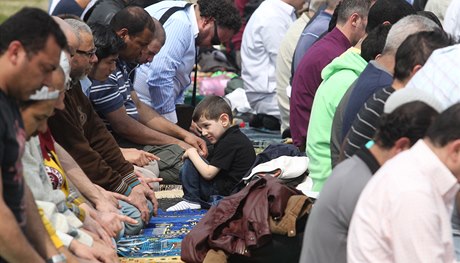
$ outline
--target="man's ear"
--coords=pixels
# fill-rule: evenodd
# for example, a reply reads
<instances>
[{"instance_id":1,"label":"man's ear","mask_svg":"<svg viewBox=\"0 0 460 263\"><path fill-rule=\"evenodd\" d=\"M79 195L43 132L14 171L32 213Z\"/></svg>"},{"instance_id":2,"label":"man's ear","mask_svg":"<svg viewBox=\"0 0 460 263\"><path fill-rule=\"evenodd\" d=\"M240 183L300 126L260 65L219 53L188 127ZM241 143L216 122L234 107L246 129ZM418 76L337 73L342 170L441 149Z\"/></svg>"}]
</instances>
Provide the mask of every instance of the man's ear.
<instances>
[{"instance_id":1,"label":"man's ear","mask_svg":"<svg viewBox=\"0 0 460 263\"><path fill-rule=\"evenodd\" d=\"M354 13L350 16L349 20L350 19L351 24L353 27L357 27L358 26L358 22L360 18L361 20L361 16L359 14L355 13Z\"/></svg>"},{"instance_id":2,"label":"man's ear","mask_svg":"<svg viewBox=\"0 0 460 263\"><path fill-rule=\"evenodd\" d=\"M403 137L399 139L394 143L393 149L394 148L395 153L397 153L401 152L410 148L410 142L409 138L405 137Z\"/></svg>"},{"instance_id":3,"label":"man's ear","mask_svg":"<svg viewBox=\"0 0 460 263\"><path fill-rule=\"evenodd\" d=\"M9 60L10 60L13 65L17 65L18 62L20 58L21 51L25 51L23 46L19 41L15 40L16 41L12 41L8 46L8 48L6 52Z\"/></svg>"},{"instance_id":4,"label":"man's ear","mask_svg":"<svg viewBox=\"0 0 460 263\"><path fill-rule=\"evenodd\" d=\"M119 30L115 33L121 38L124 39L129 35L129 32L127 28L123 28Z\"/></svg>"},{"instance_id":5,"label":"man's ear","mask_svg":"<svg viewBox=\"0 0 460 263\"><path fill-rule=\"evenodd\" d=\"M213 24L215 20L213 17L202 17L202 19L203 27L209 24Z\"/></svg>"},{"instance_id":6,"label":"man's ear","mask_svg":"<svg viewBox=\"0 0 460 263\"><path fill-rule=\"evenodd\" d=\"M449 144L449 156L451 156L456 162L460 162L460 139L456 139L458 140L455 140L450 143Z\"/></svg>"},{"instance_id":7,"label":"man's ear","mask_svg":"<svg viewBox=\"0 0 460 263\"><path fill-rule=\"evenodd\" d=\"M423 66L418 64L416 65L412 68L412 69L410 73L410 77L414 76L422 67Z\"/></svg>"}]
</instances>

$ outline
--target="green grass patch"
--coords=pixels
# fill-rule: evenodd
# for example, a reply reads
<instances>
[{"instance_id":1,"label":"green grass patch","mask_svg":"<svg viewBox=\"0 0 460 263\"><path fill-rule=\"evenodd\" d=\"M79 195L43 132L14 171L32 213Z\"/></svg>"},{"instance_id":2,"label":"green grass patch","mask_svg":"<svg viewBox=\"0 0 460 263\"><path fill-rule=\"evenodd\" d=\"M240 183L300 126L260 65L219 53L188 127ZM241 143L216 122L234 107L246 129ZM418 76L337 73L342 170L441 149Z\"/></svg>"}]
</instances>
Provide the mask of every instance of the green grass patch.
<instances>
[{"instance_id":1,"label":"green grass patch","mask_svg":"<svg viewBox=\"0 0 460 263\"><path fill-rule=\"evenodd\" d=\"M26 6L32 7L36 7L40 8L44 10L47 10L48 4L48 0L0 0L0 23L1 23L10 16L21 9L22 8Z\"/></svg>"}]
</instances>

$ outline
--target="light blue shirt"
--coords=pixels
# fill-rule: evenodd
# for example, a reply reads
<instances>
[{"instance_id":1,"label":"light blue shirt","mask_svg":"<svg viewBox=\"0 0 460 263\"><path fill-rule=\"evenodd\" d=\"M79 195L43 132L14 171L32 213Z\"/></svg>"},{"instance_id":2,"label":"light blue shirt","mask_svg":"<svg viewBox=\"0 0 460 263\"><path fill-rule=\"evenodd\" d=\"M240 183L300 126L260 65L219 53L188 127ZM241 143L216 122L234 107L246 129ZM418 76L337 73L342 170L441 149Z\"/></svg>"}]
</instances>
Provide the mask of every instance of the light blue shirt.
<instances>
[{"instance_id":1,"label":"light blue shirt","mask_svg":"<svg viewBox=\"0 0 460 263\"><path fill-rule=\"evenodd\" d=\"M195 61L195 39L198 34L198 27L193 5L185 10L180 10L171 15L164 25L166 36L166 42L160 51L154 58L152 62L142 65L137 69L134 84L134 88L137 93L140 100L156 110L160 114L164 115L170 113L175 112L175 104L183 103L184 99L184 91L191 85L191 75ZM146 10L150 15L158 19L170 8L174 6L183 6L187 3L183 1L164 1L147 7Z\"/></svg>"}]
</instances>

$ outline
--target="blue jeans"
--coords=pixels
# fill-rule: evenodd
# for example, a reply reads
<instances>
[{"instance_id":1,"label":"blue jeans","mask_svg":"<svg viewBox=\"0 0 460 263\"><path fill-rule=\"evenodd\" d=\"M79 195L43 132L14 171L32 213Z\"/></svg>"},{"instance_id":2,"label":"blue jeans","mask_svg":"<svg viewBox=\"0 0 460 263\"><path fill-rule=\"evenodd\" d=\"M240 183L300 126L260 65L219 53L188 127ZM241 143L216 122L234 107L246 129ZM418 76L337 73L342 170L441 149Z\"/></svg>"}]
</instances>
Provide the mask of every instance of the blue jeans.
<instances>
[{"instance_id":1,"label":"blue jeans","mask_svg":"<svg viewBox=\"0 0 460 263\"><path fill-rule=\"evenodd\" d=\"M144 227L144 223L141 218L141 214L139 210L134 206L128 203L123 201L119 201L120 206L121 204L121 208L120 210L122 214L134 219L139 223L135 224L124 223L124 227L122 230L123 233L118 234L121 236L126 235L137 235ZM153 211L153 205L150 201L146 201L149 209L151 215Z\"/></svg>"},{"instance_id":2,"label":"blue jeans","mask_svg":"<svg viewBox=\"0 0 460 263\"><path fill-rule=\"evenodd\" d=\"M210 199L211 195L217 194L217 190L214 185L214 180L207 180L203 178L190 160L186 159L184 162L179 174L180 179L182 183L184 195L183 198L187 201L198 204L200 204L202 208L210 208ZM208 162L205 160L206 164Z\"/></svg>"}]
</instances>

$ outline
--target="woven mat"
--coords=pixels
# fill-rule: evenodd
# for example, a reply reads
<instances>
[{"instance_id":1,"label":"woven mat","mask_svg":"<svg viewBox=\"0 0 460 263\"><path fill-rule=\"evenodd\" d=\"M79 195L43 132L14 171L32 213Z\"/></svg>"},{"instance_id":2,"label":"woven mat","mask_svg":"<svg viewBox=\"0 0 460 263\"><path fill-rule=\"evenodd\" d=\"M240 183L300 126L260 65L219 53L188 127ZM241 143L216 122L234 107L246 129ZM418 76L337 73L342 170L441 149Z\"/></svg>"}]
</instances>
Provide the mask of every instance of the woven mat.
<instances>
[{"instance_id":1,"label":"woven mat","mask_svg":"<svg viewBox=\"0 0 460 263\"><path fill-rule=\"evenodd\" d=\"M175 263L182 262L180 259L180 257L162 257L160 258L119 258L121 263Z\"/></svg>"},{"instance_id":2,"label":"woven mat","mask_svg":"<svg viewBox=\"0 0 460 263\"><path fill-rule=\"evenodd\" d=\"M175 189L177 190L172 190L156 191L155 194L156 198L159 199L177 198L181 198L183 195L183 191L180 189Z\"/></svg>"},{"instance_id":3,"label":"woven mat","mask_svg":"<svg viewBox=\"0 0 460 263\"><path fill-rule=\"evenodd\" d=\"M149 223L140 235L124 237L117 241L117 251L120 256L121 262L181 262L180 257L181 241L185 236L208 210L190 210L171 212L164 212L162 205L168 207L179 201L175 198L159 198L160 208L156 217L152 217Z\"/></svg>"}]
</instances>

